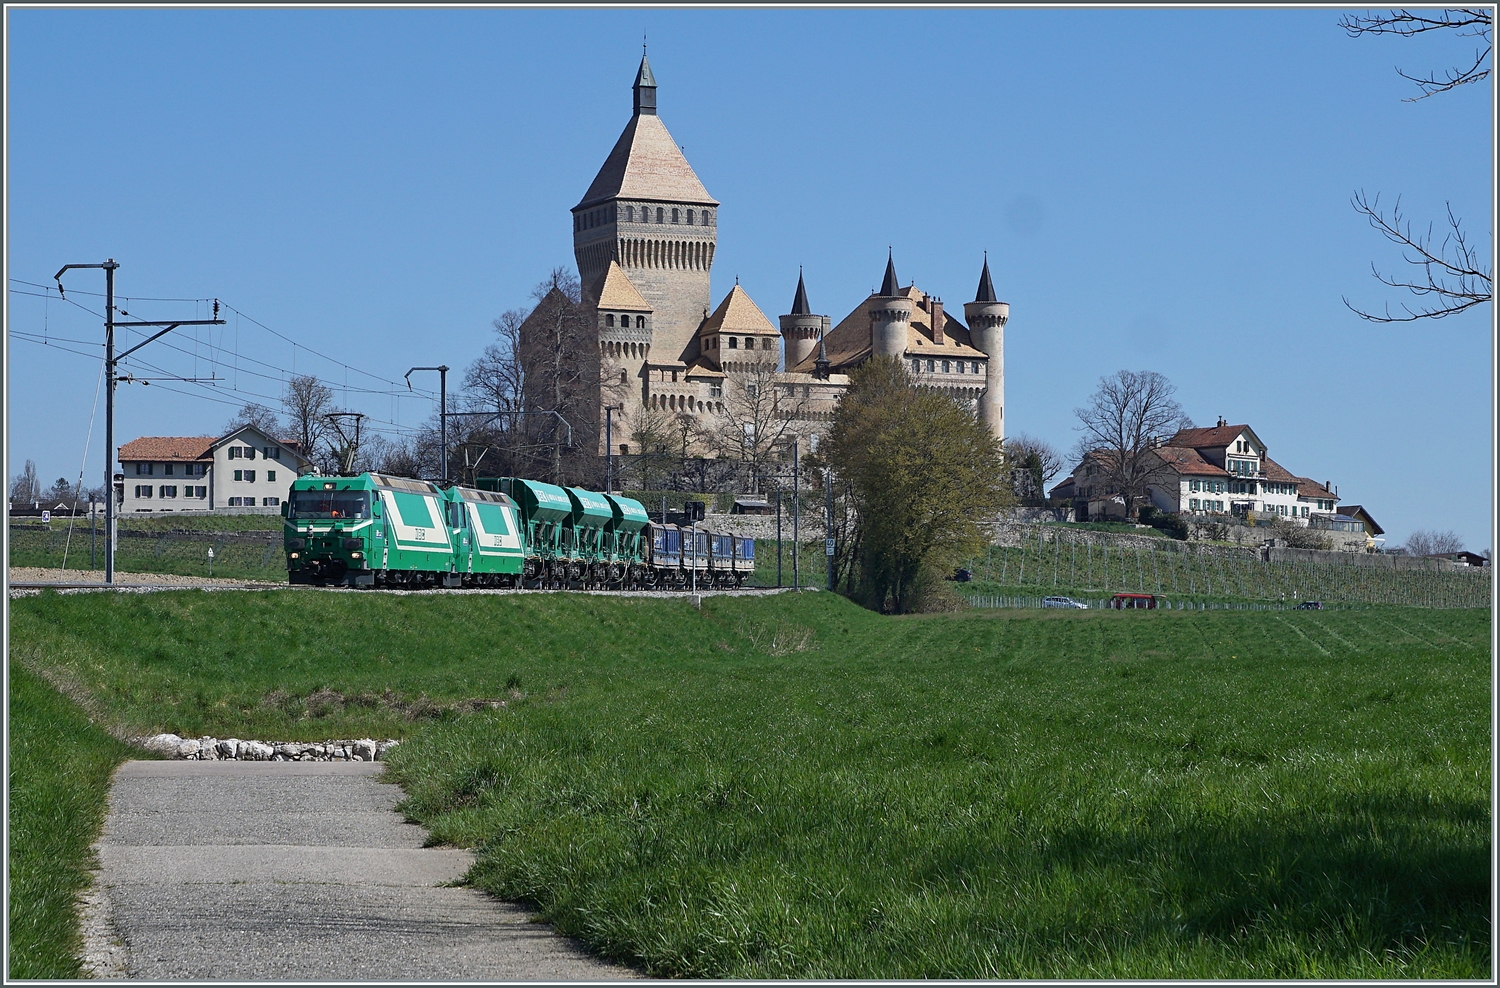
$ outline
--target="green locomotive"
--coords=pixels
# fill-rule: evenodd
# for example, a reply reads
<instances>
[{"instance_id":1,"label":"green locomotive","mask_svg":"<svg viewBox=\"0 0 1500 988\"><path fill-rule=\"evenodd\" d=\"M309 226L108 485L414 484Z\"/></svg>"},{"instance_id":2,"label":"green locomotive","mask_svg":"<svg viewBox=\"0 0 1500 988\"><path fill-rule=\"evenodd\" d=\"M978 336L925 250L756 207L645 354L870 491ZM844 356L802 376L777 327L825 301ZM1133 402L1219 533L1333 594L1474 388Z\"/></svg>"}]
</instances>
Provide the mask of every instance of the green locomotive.
<instances>
[{"instance_id":1,"label":"green locomotive","mask_svg":"<svg viewBox=\"0 0 1500 988\"><path fill-rule=\"evenodd\" d=\"M754 569L754 539L652 522L641 503L630 498L516 478L481 478L478 487L450 486L374 473L345 477L304 476L295 481L283 508L288 580L294 584L405 588L464 587L639 589L742 586Z\"/></svg>"}]
</instances>

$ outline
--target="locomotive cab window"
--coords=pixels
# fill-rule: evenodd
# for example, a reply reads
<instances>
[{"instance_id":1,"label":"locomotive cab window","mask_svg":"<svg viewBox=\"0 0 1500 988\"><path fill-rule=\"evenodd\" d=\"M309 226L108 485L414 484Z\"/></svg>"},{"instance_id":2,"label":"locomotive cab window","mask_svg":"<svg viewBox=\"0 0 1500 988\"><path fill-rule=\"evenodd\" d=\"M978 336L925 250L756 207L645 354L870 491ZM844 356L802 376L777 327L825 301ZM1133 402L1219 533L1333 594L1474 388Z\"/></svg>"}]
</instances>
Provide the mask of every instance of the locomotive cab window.
<instances>
[{"instance_id":1,"label":"locomotive cab window","mask_svg":"<svg viewBox=\"0 0 1500 988\"><path fill-rule=\"evenodd\" d=\"M368 492L354 491L303 490L291 492L290 518L318 520L329 519L364 519L370 517L370 496Z\"/></svg>"}]
</instances>

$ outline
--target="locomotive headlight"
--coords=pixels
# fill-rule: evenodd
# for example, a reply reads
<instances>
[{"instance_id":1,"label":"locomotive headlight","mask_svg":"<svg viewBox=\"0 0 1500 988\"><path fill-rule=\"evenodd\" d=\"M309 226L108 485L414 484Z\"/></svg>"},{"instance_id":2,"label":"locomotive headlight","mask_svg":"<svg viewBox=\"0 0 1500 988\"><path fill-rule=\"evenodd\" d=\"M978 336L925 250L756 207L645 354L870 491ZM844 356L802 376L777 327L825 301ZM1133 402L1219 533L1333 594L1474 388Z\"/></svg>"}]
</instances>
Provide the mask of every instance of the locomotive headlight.
<instances>
[{"instance_id":1,"label":"locomotive headlight","mask_svg":"<svg viewBox=\"0 0 1500 988\"><path fill-rule=\"evenodd\" d=\"M289 558L294 559L299 558L300 554L296 552L289 553Z\"/></svg>"},{"instance_id":2,"label":"locomotive headlight","mask_svg":"<svg viewBox=\"0 0 1500 988\"><path fill-rule=\"evenodd\" d=\"M356 559L362 558L363 554L361 553L363 552L355 551L350 553L351 558Z\"/></svg>"}]
</instances>

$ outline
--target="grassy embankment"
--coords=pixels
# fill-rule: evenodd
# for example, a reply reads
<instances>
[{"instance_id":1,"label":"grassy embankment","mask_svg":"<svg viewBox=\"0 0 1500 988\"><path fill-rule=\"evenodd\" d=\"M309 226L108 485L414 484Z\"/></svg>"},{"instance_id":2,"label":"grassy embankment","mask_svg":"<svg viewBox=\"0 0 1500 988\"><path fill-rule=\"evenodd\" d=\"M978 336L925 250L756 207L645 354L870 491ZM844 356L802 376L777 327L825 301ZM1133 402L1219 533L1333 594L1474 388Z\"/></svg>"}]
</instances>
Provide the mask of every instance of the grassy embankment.
<instances>
[{"instance_id":1,"label":"grassy embankment","mask_svg":"<svg viewBox=\"0 0 1500 988\"><path fill-rule=\"evenodd\" d=\"M78 896L87 888L92 860L91 846L102 823L109 782L114 767L127 757L143 757L92 724L79 708L41 679L21 666L11 665L9 683L9 937L8 978L13 979L80 978L78 959L82 943L75 911Z\"/></svg>"},{"instance_id":2,"label":"grassy embankment","mask_svg":"<svg viewBox=\"0 0 1500 988\"><path fill-rule=\"evenodd\" d=\"M475 884L522 902L601 952L661 975L765 977L1487 977L1491 964L1488 612L1387 609L1330 613L997 612L910 619L879 618L829 595L672 601L567 596L485 597L179 592L143 596L47 595L13 602L13 663L52 665L133 730L284 738L409 735L391 766L408 790L408 811L442 839L476 848Z\"/></svg>"}]
</instances>

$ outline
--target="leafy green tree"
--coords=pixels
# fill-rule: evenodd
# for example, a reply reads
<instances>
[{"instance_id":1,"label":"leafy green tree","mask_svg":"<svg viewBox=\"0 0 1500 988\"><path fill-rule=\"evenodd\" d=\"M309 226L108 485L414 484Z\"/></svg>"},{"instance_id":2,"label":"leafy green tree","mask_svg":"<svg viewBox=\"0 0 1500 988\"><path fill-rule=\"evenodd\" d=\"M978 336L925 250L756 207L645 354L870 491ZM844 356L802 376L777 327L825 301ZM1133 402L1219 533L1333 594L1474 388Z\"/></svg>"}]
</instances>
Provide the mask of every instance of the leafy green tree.
<instances>
[{"instance_id":1,"label":"leafy green tree","mask_svg":"<svg viewBox=\"0 0 1500 988\"><path fill-rule=\"evenodd\" d=\"M850 589L872 609L900 613L919 609L942 574L986 546L986 523L1013 500L1001 458L1001 445L969 411L938 390L916 386L900 361L877 357L855 369L820 454L847 486L855 519L853 541L856 547L848 579Z\"/></svg>"}]
</instances>

